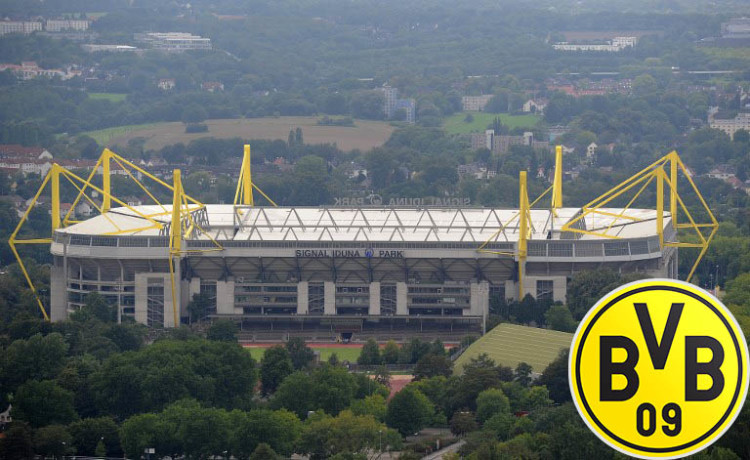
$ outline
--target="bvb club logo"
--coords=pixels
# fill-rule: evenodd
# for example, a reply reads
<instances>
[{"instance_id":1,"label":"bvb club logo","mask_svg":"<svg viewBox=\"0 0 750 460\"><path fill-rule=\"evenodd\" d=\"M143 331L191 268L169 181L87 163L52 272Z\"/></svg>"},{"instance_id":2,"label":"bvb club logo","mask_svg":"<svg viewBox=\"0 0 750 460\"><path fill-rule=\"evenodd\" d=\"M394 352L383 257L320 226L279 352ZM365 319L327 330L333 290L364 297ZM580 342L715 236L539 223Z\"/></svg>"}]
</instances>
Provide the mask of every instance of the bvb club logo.
<instances>
[{"instance_id":1,"label":"bvb club logo","mask_svg":"<svg viewBox=\"0 0 750 460\"><path fill-rule=\"evenodd\" d=\"M579 413L592 431L608 445L625 454L641 458L676 458L692 454L710 445L730 427L742 408L748 388L748 349L743 335L735 319L723 304L707 292L691 284L675 280L648 279L621 286L603 297L582 320L574 337L570 352L569 379L572 396Z\"/></svg>"}]
</instances>

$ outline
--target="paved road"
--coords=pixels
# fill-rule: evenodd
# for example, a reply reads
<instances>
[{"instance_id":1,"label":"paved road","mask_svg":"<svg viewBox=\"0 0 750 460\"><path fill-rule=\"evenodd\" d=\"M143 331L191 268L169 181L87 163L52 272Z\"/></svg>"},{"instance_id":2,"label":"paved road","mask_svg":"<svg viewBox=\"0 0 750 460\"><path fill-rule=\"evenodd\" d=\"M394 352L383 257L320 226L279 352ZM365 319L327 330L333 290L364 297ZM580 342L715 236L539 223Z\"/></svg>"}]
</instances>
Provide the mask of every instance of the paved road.
<instances>
[{"instance_id":1,"label":"paved road","mask_svg":"<svg viewBox=\"0 0 750 460\"><path fill-rule=\"evenodd\" d=\"M440 450L426 456L421 459L424 460L438 460L442 459L446 454L453 453L457 452L464 443L466 442L462 440L460 441Z\"/></svg>"}]
</instances>

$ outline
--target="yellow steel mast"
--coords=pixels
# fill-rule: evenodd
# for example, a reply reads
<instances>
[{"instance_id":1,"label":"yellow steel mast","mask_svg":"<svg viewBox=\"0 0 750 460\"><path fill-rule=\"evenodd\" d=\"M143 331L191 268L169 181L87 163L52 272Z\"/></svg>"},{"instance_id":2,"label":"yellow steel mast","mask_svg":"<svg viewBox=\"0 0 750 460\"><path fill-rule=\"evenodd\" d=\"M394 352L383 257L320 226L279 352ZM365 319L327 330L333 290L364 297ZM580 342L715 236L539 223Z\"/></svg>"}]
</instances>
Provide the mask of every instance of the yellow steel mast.
<instances>
[{"instance_id":1,"label":"yellow steel mast","mask_svg":"<svg viewBox=\"0 0 750 460\"><path fill-rule=\"evenodd\" d=\"M551 205L553 214L556 214L556 210L563 207L562 182L563 173L562 156L562 146L558 145L555 150L555 165Z\"/></svg>"}]
</instances>

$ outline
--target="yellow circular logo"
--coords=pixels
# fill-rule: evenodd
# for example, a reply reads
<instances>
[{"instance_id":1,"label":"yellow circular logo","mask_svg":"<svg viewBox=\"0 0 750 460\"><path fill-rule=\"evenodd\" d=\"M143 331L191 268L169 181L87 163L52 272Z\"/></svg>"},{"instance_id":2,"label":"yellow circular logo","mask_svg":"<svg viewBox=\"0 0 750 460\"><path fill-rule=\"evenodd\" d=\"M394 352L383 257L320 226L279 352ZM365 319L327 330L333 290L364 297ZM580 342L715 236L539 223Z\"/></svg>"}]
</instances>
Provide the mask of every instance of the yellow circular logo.
<instances>
[{"instance_id":1,"label":"yellow circular logo","mask_svg":"<svg viewBox=\"0 0 750 460\"><path fill-rule=\"evenodd\" d=\"M625 454L641 458L676 458L690 455L709 446L729 428L742 408L748 390L748 351L745 339L735 319L725 306L709 293L689 283L668 279L647 279L621 286L603 297L587 314L578 327L571 346L569 366L569 379L572 396L578 411L591 430L608 445Z\"/></svg>"}]
</instances>

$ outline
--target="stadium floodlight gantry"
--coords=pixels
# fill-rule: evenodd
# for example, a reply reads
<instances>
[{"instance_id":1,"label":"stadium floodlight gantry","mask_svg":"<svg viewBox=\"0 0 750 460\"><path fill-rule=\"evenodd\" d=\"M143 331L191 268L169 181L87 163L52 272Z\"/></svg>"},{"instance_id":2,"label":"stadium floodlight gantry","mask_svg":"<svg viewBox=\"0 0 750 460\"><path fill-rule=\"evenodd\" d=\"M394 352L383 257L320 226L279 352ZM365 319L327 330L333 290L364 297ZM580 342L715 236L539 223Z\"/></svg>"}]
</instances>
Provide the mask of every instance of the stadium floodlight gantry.
<instances>
[{"instance_id":1,"label":"stadium floodlight gantry","mask_svg":"<svg viewBox=\"0 0 750 460\"><path fill-rule=\"evenodd\" d=\"M118 317L131 316L138 322L157 327L170 327L188 320L188 304L195 294L207 294L210 317L230 317L247 323L317 325L344 324L401 326L416 322L440 328L483 328L492 295L518 300L528 294L538 299L565 301L567 279L576 271L606 267L622 272L641 272L649 276L678 277L677 247L698 247L702 256L718 225L674 151L584 207L562 207L561 149L557 149L555 179L546 193L530 203L526 189L526 173L521 171L518 209L422 207L291 207L257 206L253 190L274 204L251 180L250 149L246 147L234 204L203 204L185 194L177 169L169 185L107 149L87 180L54 165L43 185L52 184L52 238L24 241L16 238L25 218L11 237L12 250L20 243L50 243L53 257L49 306L40 301L41 311L52 320L61 320L82 306L88 293L97 292L117 307ZM131 207L115 197L107 173L99 186L93 184L98 172L108 171L112 161L139 184L150 179L163 193L142 186L154 203ZM59 215L60 177L68 179L79 193L76 202L86 199L100 214L79 222ZM692 191L700 198L701 215L708 223L698 223L677 193L677 177L686 177ZM678 241L678 235L690 230L697 234L687 243ZM654 208L633 207L648 198L656 200ZM664 206L665 183L669 189L669 211ZM548 192L552 196L546 208L538 207ZM157 198L171 195L172 203L163 205ZM656 192L644 193L652 183Z\"/></svg>"}]
</instances>

